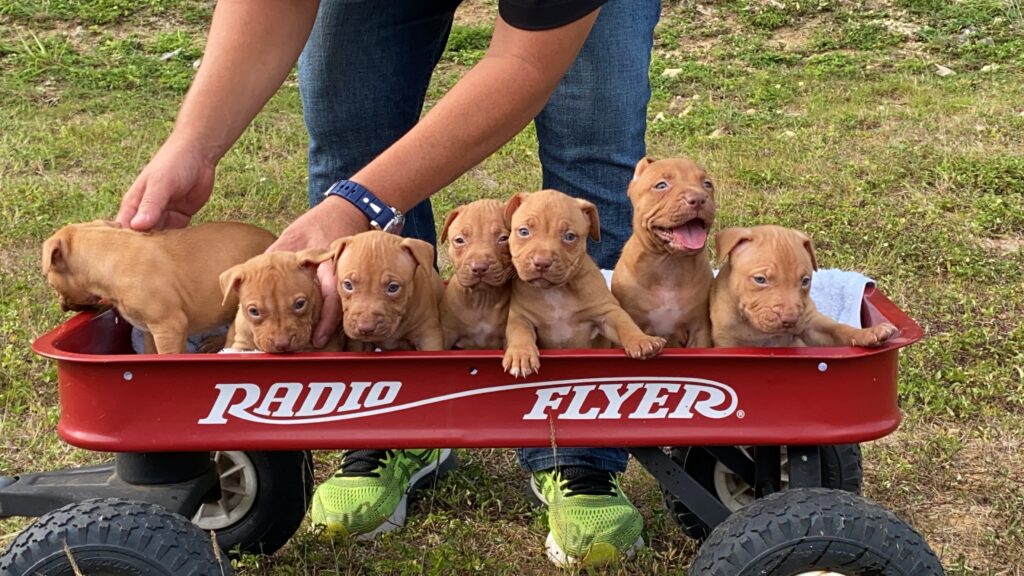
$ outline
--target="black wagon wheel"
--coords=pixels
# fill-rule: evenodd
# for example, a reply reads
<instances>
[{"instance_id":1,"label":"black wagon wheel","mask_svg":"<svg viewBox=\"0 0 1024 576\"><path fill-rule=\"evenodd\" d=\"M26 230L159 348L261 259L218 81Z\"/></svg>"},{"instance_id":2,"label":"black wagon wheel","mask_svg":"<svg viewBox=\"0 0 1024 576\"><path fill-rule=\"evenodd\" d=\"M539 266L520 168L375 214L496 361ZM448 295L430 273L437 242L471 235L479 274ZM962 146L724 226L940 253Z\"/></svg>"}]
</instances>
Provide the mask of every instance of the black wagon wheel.
<instances>
[{"instance_id":1,"label":"black wagon wheel","mask_svg":"<svg viewBox=\"0 0 1024 576\"><path fill-rule=\"evenodd\" d=\"M733 514L715 529L701 547L688 573L706 576L751 576L765 574L777 576L941 576L945 573L939 561L922 536L890 511L860 496L840 490L819 488L796 488L769 495Z\"/></svg>"},{"instance_id":2,"label":"black wagon wheel","mask_svg":"<svg viewBox=\"0 0 1024 576\"><path fill-rule=\"evenodd\" d=\"M230 553L271 554L283 546L296 531L305 517L313 493L313 469L311 453L307 451L263 452L222 451L211 454L219 479L219 498L202 504L191 520L204 531L214 531L221 547Z\"/></svg>"},{"instance_id":3,"label":"black wagon wheel","mask_svg":"<svg viewBox=\"0 0 1024 576\"><path fill-rule=\"evenodd\" d=\"M671 458L697 481L720 500L730 511L735 512L755 501L756 497L754 488L738 474L731 470L702 447L676 447L670 451ZM837 489L860 494L863 475L861 450L859 444L819 445L821 480L820 487ZM692 538L702 540L710 534L712 528L699 519L687 506L668 491L662 490L666 506L681 529ZM779 447L781 474L781 489L789 489L789 467L787 447ZM739 450L746 459L753 463L757 447L739 446Z\"/></svg>"},{"instance_id":4,"label":"black wagon wheel","mask_svg":"<svg viewBox=\"0 0 1024 576\"><path fill-rule=\"evenodd\" d=\"M17 536L0 558L0 574L14 576L42 574L49 576L72 576L76 574L95 576L217 576L234 574L229 561L220 551L209 535L183 517L152 503L115 499L94 499L67 505L43 516Z\"/></svg>"}]
</instances>

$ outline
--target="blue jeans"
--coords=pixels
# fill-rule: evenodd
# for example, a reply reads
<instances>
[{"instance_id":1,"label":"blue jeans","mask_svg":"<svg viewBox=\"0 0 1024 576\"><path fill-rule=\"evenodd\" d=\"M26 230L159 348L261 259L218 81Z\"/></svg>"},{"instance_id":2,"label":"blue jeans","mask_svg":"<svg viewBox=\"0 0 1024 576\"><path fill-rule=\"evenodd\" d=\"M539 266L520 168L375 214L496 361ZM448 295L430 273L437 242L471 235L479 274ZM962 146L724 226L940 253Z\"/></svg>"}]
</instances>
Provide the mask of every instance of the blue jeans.
<instances>
[{"instance_id":1,"label":"blue jeans","mask_svg":"<svg viewBox=\"0 0 1024 576\"><path fill-rule=\"evenodd\" d=\"M299 76L305 122L309 133L308 193L311 205L316 205L332 182L351 176L412 128L419 119L431 74L443 52L459 0L426 1L422 0L322 0L312 33L299 61ZM646 110L650 95L648 74L654 27L660 15L660 0L610 0L604 7L576 61L536 120L544 185L596 203L601 218L602 242L588 245L589 252L601 268L612 269L631 230L631 208L626 192L636 162L645 155ZM621 449L560 448L557 461L550 449L520 449L520 460L530 471L560 466L584 465L613 472L624 471L629 454ZM429 199L409 211L403 234L436 244L435 224Z\"/></svg>"}]
</instances>

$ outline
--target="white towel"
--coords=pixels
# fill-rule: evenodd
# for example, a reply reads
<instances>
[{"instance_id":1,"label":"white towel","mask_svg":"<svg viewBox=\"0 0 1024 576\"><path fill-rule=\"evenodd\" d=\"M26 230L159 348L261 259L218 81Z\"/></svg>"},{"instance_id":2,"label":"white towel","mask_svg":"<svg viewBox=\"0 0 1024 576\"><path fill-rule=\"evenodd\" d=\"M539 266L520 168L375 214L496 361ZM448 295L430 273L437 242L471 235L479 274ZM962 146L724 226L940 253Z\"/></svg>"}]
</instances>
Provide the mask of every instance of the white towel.
<instances>
[{"instance_id":1,"label":"white towel","mask_svg":"<svg viewBox=\"0 0 1024 576\"><path fill-rule=\"evenodd\" d=\"M833 269L821 269L813 274L811 293L811 297L819 311L837 321L861 328L861 304L866 287L874 285L874 281L858 272ZM612 276L612 270L601 270L610 289ZM713 273L717 275L718 271L714 269Z\"/></svg>"}]
</instances>

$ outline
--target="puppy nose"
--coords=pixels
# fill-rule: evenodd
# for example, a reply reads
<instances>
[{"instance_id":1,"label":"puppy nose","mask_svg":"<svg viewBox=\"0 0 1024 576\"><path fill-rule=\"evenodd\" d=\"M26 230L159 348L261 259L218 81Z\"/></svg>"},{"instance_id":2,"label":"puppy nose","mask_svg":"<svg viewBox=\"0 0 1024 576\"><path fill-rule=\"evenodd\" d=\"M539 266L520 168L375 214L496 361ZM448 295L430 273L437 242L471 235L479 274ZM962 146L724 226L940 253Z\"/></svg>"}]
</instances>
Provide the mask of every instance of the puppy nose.
<instances>
[{"instance_id":1,"label":"puppy nose","mask_svg":"<svg viewBox=\"0 0 1024 576\"><path fill-rule=\"evenodd\" d=\"M692 207L701 207L705 205L708 199L708 195L705 192L701 191L699 192L694 192L686 195L685 200L688 205Z\"/></svg>"},{"instance_id":2,"label":"puppy nose","mask_svg":"<svg viewBox=\"0 0 1024 576\"><path fill-rule=\"evenodd\" d=\"M485 261L471 261L470 264L470 268L472 272L476 275L482 275L490 268L490 263Z\"/></svg>"},{"instance_id":3,"label":"puppy nose","mask_svg":"<svg viewBox=\"0 0 1024 576\"><path fill-rule=\"evenodd\" d=\"M375 331L379 323L378 319L375 317L370 318L363 318L358 321L357 326L358 331L363 335L370 335Z\"/></svg>"},{"instance_id":4,"label":"puppy nose","mask_svg":"<svg viewBox=\"0 0 1024 576\"><path fill-rule=\"evenodd\" d=\"M274 343L275 350L280 352L285 351L289 349L291 344L291 337L287 335L283 336L279 336L275 338Z\"/></svg>"},{"instance_id":5,"label":"puppy nose","mask_svg":"<svg viewBox=\"0 0 1024 576\"><path fill-rule=\"evenodd\" d=\"M552 263L552 260L550 256L535 255L531 259L533 266L539 271L544 271L551 267Z\"/></svg>"},{"instance_id":6,"label":"puppy nose","mask_svg":"<svg viewBox=\"0 0 1024 576\"><path fill-rule=\"evenodd\" d=\"M795 310L789 310L787 311L782 311L780 314L780 320L783 326L787 328L791 328L795 326L799 318L799 313Z\"/></svg>"}]
</instances>

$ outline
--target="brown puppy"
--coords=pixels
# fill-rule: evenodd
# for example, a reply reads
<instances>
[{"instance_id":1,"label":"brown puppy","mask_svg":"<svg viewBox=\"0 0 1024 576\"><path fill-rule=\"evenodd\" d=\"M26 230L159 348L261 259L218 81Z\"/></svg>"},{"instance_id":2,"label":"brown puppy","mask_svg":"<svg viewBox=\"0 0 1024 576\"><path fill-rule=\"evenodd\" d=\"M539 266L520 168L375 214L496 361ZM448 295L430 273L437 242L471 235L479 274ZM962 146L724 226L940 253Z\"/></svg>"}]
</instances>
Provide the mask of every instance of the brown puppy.
<instances>
[{"instance_id":1,"label":"brown puppy","mask_svg":"<svg viewBox=\"0 0 1024 576\"><path fill-rule=\"evenodd\" d=\"M227 342L229 348L242 351L255 350L272 353L281 353L316 350L311 343L312 330L319 321L323 302L323 298L316 272L318 264L332 258L332 253L314 249L297 252L282 251L261 254L231 268L220 274L220 284L225 302L236 294L239 302L234 323L229 331ZM337 351L342 349L340 338L336 334L322 350Z\"/></svg>"},{"instance_id":2,"label":"brown puppy","mask_svg":"<svg viewBox=\"0 0 1024 576\"><path fill-rule=\"evenodd\" d=\"M862 329L839 323L819 312L810 297L811 277L817 266L811 239L801 232L776 226L759 226L752 228L729 228L716 234L716 246L720 260L728 259L713 282L711 292L712 337L716 347L780 347L803 346L878 346L899 333L893 325L886 323Z\"/></svg>"},{"instance_id":3,"label":"brown puppy","mask_svg":"<svg viewBox=\"0 0 1024 576\"><path fill-rule=\"evenodd\" d=\"M42 270L50 285L56 290L63 308L75 310L104 303L111 303L127 321L145 332L145 352L165 354L185 352L187 336L205 332L230 322L236 311L237 298L220 299L218 278L223 271L264 251L276 239L272 233L251 225L227 222L201 224L193 227L141 233L122 228L110 222L98 221L65 226L44 242L42 250Z\"/></svg>"},{"instance_id":4,"label":"brown puppy","mask_svg":"<svg viewBox=\"0 0 1024 576\"><path fill-rule=\"evenodd\" d=\"M535 193L518 193L506 205L506 215L511 224L510 251L519 279L514 281L506 334L508 344L503 363L505 370L514 376L527 376L538 371L540 365L538 348L604 348L610 342L624 347L627 355L633 358L648 358L659 353L665 344L664 338L646 335L620 306L609 290L599 269L586 253L586 236L600 240L599 221L596 206L584 200L575 199L555 190L545 190Z\"/></svg>"},{"instance_id":5,"label":"brown puppy","mask_svg":"<svg viewBox=\"0 0 1024 576\"><path fill-rule=\"evenodd\" d=\"M337 240L330 246L336 269L338 288L342 303L344 332L349 338L349 350L380 348L384 350L442 350L444 344L439 315L439 307L444 288L442 280L434 268L434 249L429 243L416 239L404 238L380 231L369 231Z\"/></svg>"},{"instance_id":6,"label":"brown puppy","mask_svg":"<svg viewBox=\"0 0 1024 576\"><path fill-rule=\"evenodd\" d=\"M633 231L615 267L612 283L612 293L644 332L665 338L669 347L711 347L711 332L708 301L712 272L705 245L716 211L713 183L702 168L688 159L667 159L653 162L645 158L638 162L628 193L633 206Z\"/></svg>"},{"instance_id":7,"label":"brown puppy","mask_svg":"<svg viewBox=\"0 0 1024 576\"><path fill-rule=\"evenodd\" d=\"M446 348L475 349L503 349L505 345L505 333L511 290L509 281L515 274L508 245L509 239L509 227L504 215L505 207L499 200L483 199L457 208L449 214L441 233L441 242L450 239L448 251L455 270L446 287L441 306L441 318Z\"/></svg>"}]
</instances>

